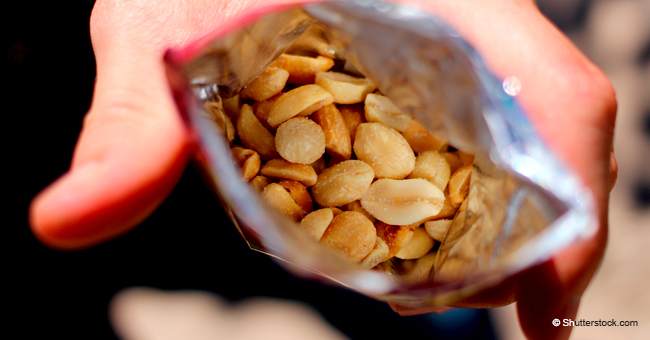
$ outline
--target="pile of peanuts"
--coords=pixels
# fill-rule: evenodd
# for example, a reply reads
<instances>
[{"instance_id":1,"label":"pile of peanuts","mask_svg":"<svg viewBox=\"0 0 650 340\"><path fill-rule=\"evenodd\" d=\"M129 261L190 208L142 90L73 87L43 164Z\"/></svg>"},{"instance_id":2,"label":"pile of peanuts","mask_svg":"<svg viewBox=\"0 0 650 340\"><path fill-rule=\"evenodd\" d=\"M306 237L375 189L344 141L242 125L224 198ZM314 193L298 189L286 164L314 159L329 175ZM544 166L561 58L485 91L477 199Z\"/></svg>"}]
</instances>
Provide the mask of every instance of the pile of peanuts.
<instances>
[{"instance_id":1,"label":"pile of peanuts","mask_svg":"<svg viewBox=\"0 0 650 340\"><path fill-rule=\"evenodd\" d=\"M446 143L428 132L423 126L401 111L386 97L380 94L372 82L362 77L347 63L343 67L330 58L283 54L236 96L223 100L221 105L215 102L206 102L205 107L214 117L232 147L232 154L244 177L269 205L295 221L314 239L331 247L365 268L371 268L394 257L404 260L417 259L429 253L437 241L443 240L458 210L463 210L468 191L473 159L471 154L451 150Z\"/></svg>"}]
</instances>

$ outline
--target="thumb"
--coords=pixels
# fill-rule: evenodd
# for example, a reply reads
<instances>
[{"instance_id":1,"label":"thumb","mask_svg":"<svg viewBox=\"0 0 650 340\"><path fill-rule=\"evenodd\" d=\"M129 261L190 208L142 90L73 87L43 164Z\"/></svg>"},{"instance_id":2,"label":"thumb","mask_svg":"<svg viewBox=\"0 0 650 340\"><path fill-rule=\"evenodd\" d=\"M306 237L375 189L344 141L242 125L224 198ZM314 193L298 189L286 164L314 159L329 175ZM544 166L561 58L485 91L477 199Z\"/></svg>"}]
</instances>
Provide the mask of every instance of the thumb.
<instances>
[{"instance_id":1,"label":"thumb","mask_svg":"<svg viewBox=\"0 0 650 340\"><path fill-rule=\"evenodd\" d=\"M146 218L166 197L182 174L190 154L188 137L168 88L162 61L163 46L144 46L137 41L142 37L128 30L115 30L101 18L92 18L91 29L97 64L97 78L91 107L84 121L82 131L76 146L70 170L38 195L30 206L30 225L36 237L49 246L62 249L74 249L88 247L123 234ZM98 16L96 6L92 16Z\"/></svg>"}]
</instances>

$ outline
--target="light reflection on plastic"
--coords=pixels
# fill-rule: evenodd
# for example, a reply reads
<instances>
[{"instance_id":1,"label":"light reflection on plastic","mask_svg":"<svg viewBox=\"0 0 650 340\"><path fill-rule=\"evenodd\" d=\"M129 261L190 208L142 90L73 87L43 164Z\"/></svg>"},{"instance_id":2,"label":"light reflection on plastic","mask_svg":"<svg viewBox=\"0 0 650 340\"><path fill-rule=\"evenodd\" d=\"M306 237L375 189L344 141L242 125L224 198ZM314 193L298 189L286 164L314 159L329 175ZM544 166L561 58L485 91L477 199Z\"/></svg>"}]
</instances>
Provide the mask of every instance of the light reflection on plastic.
<instances>
[{"instance_id":1,"label":"light reflection on plastic","mask_svg":"<svg viewBox=\"0 0 650 340\"><path fill-rule=\"evenodd\" d=\"M520 80L515 76L510 76L506 78L505 79L502 84L504 90L507 94L511 96L515 96L519 94L521 91L522 85Z\"/></svg>"}]
</instances>

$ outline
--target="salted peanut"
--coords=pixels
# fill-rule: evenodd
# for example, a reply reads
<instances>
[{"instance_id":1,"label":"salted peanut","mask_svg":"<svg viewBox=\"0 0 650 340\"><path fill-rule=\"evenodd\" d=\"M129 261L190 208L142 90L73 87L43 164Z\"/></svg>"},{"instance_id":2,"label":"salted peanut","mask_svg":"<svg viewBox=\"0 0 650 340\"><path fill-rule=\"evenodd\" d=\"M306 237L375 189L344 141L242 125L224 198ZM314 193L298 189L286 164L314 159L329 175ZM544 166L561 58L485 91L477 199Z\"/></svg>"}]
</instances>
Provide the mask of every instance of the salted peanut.
<instances>
[{"instance_id":1,"label":"salted peanut","mask_svg":"<svg viewBox=\"0 0 650 340\"><path fill-rule=\"evenodd\" d=\"M322 128L325 136L325 149L332 157L342 160L351 159L352 147L351 141L344 118L334 104L330 104L321 108L312 114L311 118Z\"/></svg>"},{"instance_id":2,"label":"salted peanut","mask_svg":"<svg viewBox=\"0 0 650 340\"><path fill-rule=\"evenodd\" d=\"M312 189L313 198L321 206L328 207L341 206L357 200L361 197L371 184L374 177L373 169L369 165L362 161L356 160L347 160L325 170L319 175L316 183Z\"/></svg>"},{"instance_id":3,"label":"salted peanut","mask_svg":"<svg viewBox=\"0 0 650 340\"><path fill-rule=\"evenodd\" d=\"M296 116L305 116L309 115L320 108L333 102L334 97L327 91L318 85L313 84L298 87L285 93L275 102L269 113L269 117L267 121L271 127L276 128L282 123Z\"/></svg>"},{"instance_id":4,"label":"salted peanut","mask_svg":"<svg viewBox=\"0 0 650 340\"><path fill-rule=\"evenodd\" d=\"M451 175L449 165L444 156L435 151L426 151L421 153L417 156L414 169L408 177L409 179L416 178L420 178L425 179L432 183L441 190L444 190L448 183Z\"/></svg>"},{"instance_id":5,"label":"salted peanut","mask_svg":"<svg viewBox=\"0 0 650 340\"><path fill-rule=\"evenodd\" d=\"M296 203L288 192L280 185L276 183L271 183L265 187L261 193L262 199L278 211L290 218L297 221L303 218L307 213Z\"/></svg>"},{"instance_id":6,"label":"salted peanut","mask_svg":"<svg viewBox=\"0 0 650 340\"><path fill-rule=\"evenodd\" d=\"M458 170L463 164L463 163L460 159L455 152L444 152L443 155L447 161L450 166L450 171L452 174Z\"/></svg>"},{"instance_id":7,"label":"salted peanut","mask_svg":"<svg viewBox=\"0 0 650 340\"><path fill-rule=\"evenodd\" d=\"M474 159L474 155L470 153L461 151L462 150L459 150L455 152L458 156L463 165L473 163Z\"/></svg>"},{"instance_id":8,"label":"salted peanut","mask_svg":"<svg viewBox=\"0 0 650 340\"><path fill-rule=\"evenodd\" d=\"M275 142L276 149L282 158L293 163L306 164L310 164L318 160L325 152L326 143L325 142L325 135L320 126L310 119L303 117L295 117L281 124L276 131Z\"/></svg>"},{"instance_id":9,"label":"salted peanut","mask_svg":"<svg viewBox=\"0 0 650 340\"><path fill-rule=\"evenodd\" d=\"M331 222L334 216L332 210L327 208L323 208L312 212L306 215L300 222L300 226L303 230L307 231L310 236L316 240L320 240L322 236Z\"/></svg>"},{"instance_id":10,"label":"salted peanut","mask_svg":"<svg viewBox=\"0 0 650 340\"><path fill-rule=\"evenodd\" d=\"M374 94L368 94L365 99L365 117L368 122L381 122L401 132L405 130L408 127L409 123L412 119L409 115L404 113L400 110L385 96Z\"/></svg>"},{"instance_id":11,"label":"salted peanut","mask_svg":"<svg viewBox=\"0 0 650 340\"><path fill-rule=\"evenodd\" d=\"M344 212L332 218L332 221L319 241L341 252L354 262L359 262L371 252L375 245L377 234L374 226L363 214L356 212Z\"/></svg>"},{"instance_id":12,"label":"salted peanut","mask_svg":"<svg viewBox=\"0 0 650 340\"><path fill-rule=\"evenodd\" d=\"M419 153L430 150L439 151L443 151L447 149L448 145L445 141L436 137L427 131L427 129L415 120L411 119L405 130L402 133L414 152Z\"/></svg>"},{"instance_id":13,"label":"salted peanut","mask_svg":"<svg viewBox=\"0 0 650 340\"><path fill-rule=\"evenodd\" d=\"M255 115L265 128L273 133L277 129L272 127L268 123L268 119L271 109L275 103L284 93L281 92L271 97L266 100L260 102L256 102L253 104L253 108Z\"/></svg>"},{"instance_id":14,"label":"salted peanut","mask_svg":"<svg viewBox=\"0 0 650 340\"><path fill-rule=\"evenodd\" d=\"M264 160L272 159L278 156L275 146L275 137L262 125L254 114L251 106L247 104L242 105L240 114L237 121L237 134L244 145L248 148L255 150Z\"/></svg>"},{"instance_id":15,"label":"salted peanut","mask_svg":"<svg viewBox=\"0 0 650 340\"><path fill-rule=\"evenodd\" d=\"M222 134L230 144L233 142L236 134L235 128L232 122L222 109L217 102L204 102L204 108L212 115L209 117L213 118L217 125L220 129Z\"/></svg>"},{"instance_id":16,"label":"salted peanut","mask_svg":"<svg viewBox=\"0 0 650 340\"><path fill-rule=\"evenodd\" d=\"M340 108L340 112L345 122L348 131L350 136L351 143L354 143L354 140L357 128L359 125L366 122L364 115L364 110L363 105L342 105Z\"/></svg>"},{"instance_id":17,"label":"salted peanut","mask_svg":"<svg viewBox=\"0 0 650 340\"><path fill-rule=\"evenodd\" d=\"M362 267L369 269L374 267L390 258L390 250L387 244L384 240L377 236L376 239L374 248L371 251L366 257L362 259L360 263Z\"/></svg>"},{"instance_id":18,"label":"salted peanut","mask_svg":"<svg viewBox=\"0 0 650 340\"><path fill-rule=\"evenodd\" d=\"M364 123L358 126L353 147L354 152L358 159L368 163L373 169L377 178L403 179L413 171L415 164L415 156L413 152L404 137L395 130L381 123Z\"/></svg>"},{"instance_id":19,"label":"salted peanut","mask_svg":"<svg viewBox=\"0 0 650 340\"><path fill-rule=\"evenodd\" d=\"M424 227L429 236L435 240L441 242L443 241L450 227L453 220L449 219L441 219L439 220L427 221L424 223Z\"/></svg>"},{"instance_id":20,"label":"salted peanut","mask_svg":"<svg viewBox=\"0 0 650 340\"><path fill-rule=\"evenodd\" d=\"M343 212L344 211L336 207L330 207L326 209L330 209L333 213L334 216L336 216Z\"/></svg>"},{"instance_id":21,"label":"salted peanut","mask_svg":"<svg viewBox=\"0 0 650 340\"><path fill-rule=\"evenodd\" d=\"M283 159L277 158L269 161L265 164L260 171L261 174L268 177L279 179L286 179L298 181L308 187L312 186L316 183L318 176L312 167L308 165L291 163Z\"/></svg>"},{"instance_id":22,"label":"salted peanut","mask_svg":"<svg viewBox=\"0 0 650 340\"><path fill-rule=\"evenodd\" d=\"M260 193L261 193L266 186L272 182L266 177L264 176L259 175L261 176L255 176L249 183L255 192Z\"/></svg>"},{"instance_id":23,"label":"salted peanut","mask_svg":"<svg viewBox=\"0 0 650 340\"><path fill-rule=\"evenodd\" d=\"M412 284L416 284L425 282L429 280L432 275L436 258L436 252L431 252L427 254L414 261L410 261L411 263L410 268L399 277L399 280L405 282Z\"/></svg>"},{"instance_id":24,"label":"salted peanut","mask_svg":"<svg viewBox=\"0 0 650 340\"><path fill-rule=\"evenodd\" d=\"M458 209L459 212L466 211L468 206L468 201L470 200L465 199Z\"/></svg>"},{"instance_id":25,"label":"salted peanut","mask_svg":"<svg viewBox=\"0 0 650 340\"><path fill-rule=\"evenodd\" d=\"M257 175L260 169L261 165L261 160L259 154L253 150L247 149L240 147L235 147L231 149L231 153L233 157L240 167L244 178L247 182Z\"/></svg>"},{"instance_id":26,"label":"salted peanut","mask_svg":"<svg viewBox=\"0 0 650 340\"><path fill-rule=\"evenodd\" d=\"M327 164L324 157L320 157L320 158L311 164L317 174L318 174L322 173L327 167Z\"/></svg>"},{"instance_id":27,"label":"salted peanut","mask_svg":"<svg viewBox=\"0 0 650 340\"><path fill-rule=\"evenodd\" d=\"M329 71L331 72L320 72L316 74L315 83L326 89L328 91L333 94L335 103L340 104L354 104L364 102L366 95L374 91L376 87L371 81L365 78L358 78L342 73Z\"/></svg>"},{"instance_id":28,"label":"salted peanut","mask_svg":"<svg viewBox=\"0 0 650 340\"><path fill-rule=\"evenodd\" d=\"M231 120L236 121L239 115L241 106L241 99L239 95L230 98L226 98L222 99L222 103L224 111L231 119Z\"/></svg>"},{"instance_id":29,"label":"salted peanut","mask_svg":"<svg viewBox=\"0 0 650 340\"><path fill-rule=\"evenodd\" d=\"M376 222L376 218L371 215L364 209L363 208L359 200L357 200L347 204L342 207L346 211L356 211L361 213L374 223Z\"/></svg>"},{"instance_id":30,"label":"salted peanut","mask_svg":"<svg viewBox=\"0 0 650 340\"><path fill-rule=\"evenodd\" d=\"M456 172L451 175L449 182L449 197L451 202L454 207L457 207L461 205L465 199L468 193L471 176L472 168L472 163L461 166Z\"/></svg>"},{"instance_id":31,"label":"salted peanut","mask_svg":"<svg viewBox=\"0 0 650 340\"><path fill-rule=\"evenodd\" d=\"M279 93L284 87L290 74L286 70L274 67L268 67L244 89L240 93L241 97L245 99L253 99L257 101L263 101Z\"/></svg>"},{"instance_id":32,"label":"salted peanut","mask_svg":"<svg viewBox=\"0 0 650 340\"><path fill-rule=\"evenodd\" d=\"M308 191L304 185L299 182L291 180L281 180L278 184L282 186L289 193L292 198L302 209L305 213L309 213L313 211L313 204L312 199Z\"/></svg>"},{"instance_id":33,"label":"salted peanut","mask_svg":"<svg viewBox=\"0 0 650 340\"><path fill-rule=\"evenodd\" d=\"M384 223L380 221L375 225L378 237L385 241L389 248L389 256L393 256L399 252L405 245L409 243L414 234L414 229L412 226L400 225L391 225Z\"/></svg>"},{"instance_id":34,"label":"salted peanut","mask_svg":"<svg viewBox=\"0 0 650 340\"><path fill-rule=\"evenodd\" d=\"M334 65L334 61L329 58L321 56L314 58L310 57L284 54L282 54L270 65L273 67L277 67L286 70L289 74L288 83L295 84L309 84L314 82L317 73L329 70Z\"/></svg>"},{"instance_id":35,"label":"salted peanut","mask_svg":"<svg viewBox=\"0 0 650 340\"><path fill-rule=\"evenodd\" d=\"M417 259L423 256L430 251L435 242L429 235L424 228L415 228L413 236L409 242L397 253L396 252L395 257L406 260L411 259Z\"/></svg>"},{"instance_id":36,"label":"salted peanut","mask_svg":"<svg viewBox=\"0 0 650 340\"><path fill-rule=\"evenodd\" d=\"M454 207L449 198L449 195L447 190L444 191L445 197L445 199L443 203L443 206L439 213L434 216L432 216L429 220L443 219L450 218L455 216L457 211L458 211L458 207Z\"/></svg>"},{"instance_id":37,"label":"salted peanut","mask_svg":"<svg viewBox=\"0 0 650 340\"><path fill-rule=\"evenodd\" d=\"M409 179L403 180L379 179L370 185L368 189L363 195L360 200L364 209L379 220L388 224L397 225L408 225L430 219L431 217L436 215L441 209L445 198L443 192L430 182L422 179Z\"/></svg>"}]
</instances>

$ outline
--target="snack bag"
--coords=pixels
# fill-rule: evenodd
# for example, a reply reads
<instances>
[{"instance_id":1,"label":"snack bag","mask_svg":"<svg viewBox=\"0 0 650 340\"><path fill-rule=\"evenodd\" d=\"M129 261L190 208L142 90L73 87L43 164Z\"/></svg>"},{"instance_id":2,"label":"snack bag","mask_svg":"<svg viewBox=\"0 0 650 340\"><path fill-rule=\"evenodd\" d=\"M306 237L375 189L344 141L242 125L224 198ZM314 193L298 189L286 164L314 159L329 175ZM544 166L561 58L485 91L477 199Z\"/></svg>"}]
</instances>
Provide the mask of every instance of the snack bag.
<instances>
[{"instance_id":1,"label":"snack bag","mask_svg":"<svg viewBox=\"0 0 650 340\"><path fill-rule=\"evenodd\" d=\"M235 225L251 248L275 257L291 271L304 277L333 281L372 297L410 307L444 306L496 284L510 276L542 262L566 246L596 232L594 205L589 193L540 140L514 99L503 90L502 82L488 72L476 51L437 17L403 5L362 0L273 7L247 15L182 48L170 50L165 57L170 83L181 111L200 148L196 160Z\"/></svg>"}]
</instances>

